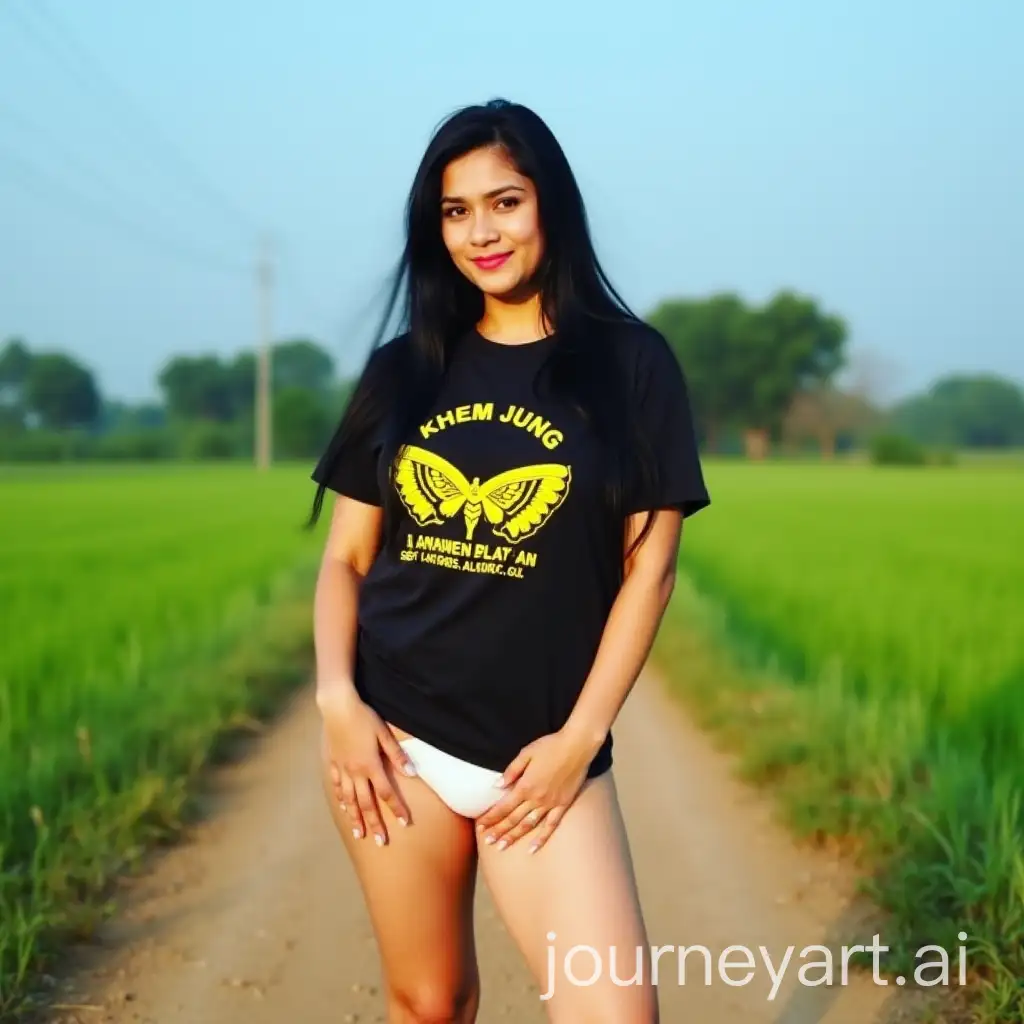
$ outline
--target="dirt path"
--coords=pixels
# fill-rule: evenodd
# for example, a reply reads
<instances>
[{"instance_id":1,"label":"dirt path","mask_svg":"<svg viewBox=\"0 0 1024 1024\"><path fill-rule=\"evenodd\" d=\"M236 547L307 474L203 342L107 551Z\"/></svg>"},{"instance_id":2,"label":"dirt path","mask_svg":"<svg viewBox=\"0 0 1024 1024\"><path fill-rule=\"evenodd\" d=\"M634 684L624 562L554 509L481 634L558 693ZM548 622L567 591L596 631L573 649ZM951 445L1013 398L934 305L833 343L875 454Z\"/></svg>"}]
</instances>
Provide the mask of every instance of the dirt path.
<instances>
[{"instance_id":1,"label":"dirt path","mask_svg":"<svg viewBox=\"0 0 1024 1024\"><path fill-rule=\"evenodd\" d=\"M317 719L308 693L302 693L245 761L222 770L215 781L215 811L186 842L162 855L146 877L132 884L124 912L104 930L100 948L80 951L54 1019L60 1021L172 1024L384 1022L375 949L357 886L333 829L316 780ZM848 908L849 879L828 858L797 850L771 819L766 803L732 780L728 762L688 720L649 671L635 689L616 727L616 771L653 945L706 945L713 955L711 984L706 984L702 956L689 954L685 986L679 984L674 952L661 961L663 1021L709 1024L867 1024L894 1020L908 993L855 975L843 986L840 956L835 958L837 984L831 988L800 985L797 978L807 944L853 942L854 915ZM483 883L478 901L483 1000L479 1021L544 1022L543 1005L493 911ZM749 984L733 988L717 973L718 955L734 943L751 948L757 968ZM788 971L773 1001L768 998L773 982L757 948L763 944L776 967L794 945ZM724 971L726 978L743 979L743 966Z\"/></svg>"}]
</instances>

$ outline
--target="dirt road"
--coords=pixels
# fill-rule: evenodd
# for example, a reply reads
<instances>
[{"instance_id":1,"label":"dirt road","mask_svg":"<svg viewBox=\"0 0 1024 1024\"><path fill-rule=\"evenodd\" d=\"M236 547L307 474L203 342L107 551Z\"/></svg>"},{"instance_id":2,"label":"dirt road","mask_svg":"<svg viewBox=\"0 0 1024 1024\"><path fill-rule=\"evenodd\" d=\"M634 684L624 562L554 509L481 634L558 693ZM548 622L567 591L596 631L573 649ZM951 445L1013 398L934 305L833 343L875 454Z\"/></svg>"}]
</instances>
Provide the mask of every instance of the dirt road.
<instances>
[{"instance_id":1,"label":"dirt road","mask_svg":"<svg viewBox=\"0 0 1024 1024\"><path fill-rule=\"evenodd\" d=\"M217 773L213 812L184 843L160 856L149 873L126 892L124 912L103 931L101 948L83 951L61 995L54 1021L174 1024L283 1024L366 1024L385 1020L375 951L357 885L332 826L317 781L318 723L309 693L302 693L246 759ZM867 1024L904 1018L909 990L874 985L869 974L842 983L840 944L856 941L848 877L831 859L799 850L773 822L766 802L732 780L728 760L697 730L649 670L637 685L616 727L616 775L630 834L652 945L705 945L713 955L710 985L701 955L688 954L685 984L679 983L674 952L661 958L662 1021L707 1024ZM544 1022L543 1005L480 884L478 902L483 998L479 1021ZM810 987L797 981L800 967L822 955L800 951L820 942L835 947L835 986ZM754 952L753 979L732 987L724 979L744 979L742 950L728 957L734 966L718 973L718 957L727 946L742 944ZM795 947L782 983L771 1000L773 980L757 947L764 946L777 972L789 946Z\"/></svg>"}]
</instances>

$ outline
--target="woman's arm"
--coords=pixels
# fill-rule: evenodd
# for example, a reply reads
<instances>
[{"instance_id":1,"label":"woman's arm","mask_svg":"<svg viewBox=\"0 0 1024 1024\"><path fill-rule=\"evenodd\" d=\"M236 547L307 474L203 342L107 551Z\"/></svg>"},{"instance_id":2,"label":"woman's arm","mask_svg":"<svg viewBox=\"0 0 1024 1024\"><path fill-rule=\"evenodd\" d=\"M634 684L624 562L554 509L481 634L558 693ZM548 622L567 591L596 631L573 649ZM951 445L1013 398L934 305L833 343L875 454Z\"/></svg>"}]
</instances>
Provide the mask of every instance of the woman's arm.
<instances>
[{"instance_id":1,"label":"woman's arm","mask_svg":"<svg viewBox=\"0 0 1024 1024\"><path fill-rule=\"evenodd\" d=\"M583 749L597 752L612 726L647 659L674 587L683 516L675 510L659 510L646 538L624 565L625 578L609 614L598 650L584 686L562 731L579 742ZM643 526L647 513L640 513L630 517L626 549Z\"/></svg>"},{"instance_id":2,"label":"woman's arm","mask_svg":"<svg viewBox=\"0 0 1024 1024\"><path fill-rule=\"evenodd\" d=\"M316 698L319 707L355 697L354 671L358 613L358 596L361 583L375 559L380 541L381 509L340 495L336 500L317 580L314 604L314 641L316 657Z\"/></svg>"},{"instance_id":3,"label":"woman's arm","mask_svg":"<svg viewBox=\"0 0 1024 1024\"><path fill-rule=\"evenodd\" d=\"M387 843L387 830L381 818L378 800L385 802L403 825L409 820L408 808L387 776L381 753L405 774L414 774L411 762L386 723L361 700L356 689L354 675L360 587L375 558L380 543L381 509L340 495L336 502L316 587L314 606L314 639L316 654L316 701L323 720L324 734L331 761L330 771L336 799L350 818L357 839L372 833L379 844Z\"/></svg>"},{"instance_id":4,"label":"woman's arm","mask_svg":"<svg viewBox=\"0 0 1024 1024\"><path fill-rule=\"evenodd\" d=\"M555 733L528 744L505 770L504 779L508 792L477 820L477 827L486 843L497 842L500 850L534 830L531 850L537 850L548 840L585 781L590 764L604 740L644 665L674 586L683 515L676 511L660 510L645 540L624 564L625 577L610 611L592 667L567 722ZM646 512L630 517L626 551L646 519Z\"/></svg>"}]
</instances>

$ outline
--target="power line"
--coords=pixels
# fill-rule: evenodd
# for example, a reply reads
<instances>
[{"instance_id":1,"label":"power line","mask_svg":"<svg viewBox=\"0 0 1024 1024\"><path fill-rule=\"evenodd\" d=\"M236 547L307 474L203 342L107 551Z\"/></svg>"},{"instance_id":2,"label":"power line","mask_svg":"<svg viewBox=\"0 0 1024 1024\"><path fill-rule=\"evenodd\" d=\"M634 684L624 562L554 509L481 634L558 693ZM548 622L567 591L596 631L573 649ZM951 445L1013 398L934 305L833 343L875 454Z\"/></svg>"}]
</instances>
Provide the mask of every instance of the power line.
<instances>
[{"instance_id":1,"label":"power line","mask_svg":"<svg viewBox=\"0 0 1024 1024\"><path fill-rule=\"evenodd\" d=\"M0 103L0 121L6 118L18 124L55 145L63 166L86 178L90 178L99 185L104 192L113 193L113 198L136 203L139 197L132 194L87 163L82 161L62 143L58 135L29 118L22 113ZM151 219L153 210L147 210L147 219ZM19 158L22 165L26 164L25 158Z\"/></svg>"},{"instance_id":2,"label":"power line","mask_svg":"<svg viewBox=\"0 0 1024 1024\"><path fill-rule=\"evenodd\" d=\"M42 0L34 0L29 4L8 7L14 12L23 29L56 60L57 64L70 73L88 90L115 103L130 122L162 150L164 159L174 164L181 176L180 182L190 182L194 196L200 194L245 233L252 245L258 232L253 222L230 197L204 175L158 131L154 124L113 80L79 40L53 13ZM125 130L122 123L121 134L132 146L138 146L138 135ZM59 53L62 45L66 54L71 53L73 63L69 64ZM30 10L37 21L25 17L24 10ZM166 169L159 159L153 159L158 168ZM59 41L55 47L54 39Z\"/></svg>"},{"instance_id":3,"label":"power line","mask_svg":"<svg viewBox=\"0 0 1024 1024\"><path fill-rule=\"evenodd\" d=\"M109 112L108 100L112 97L136 126L141 128L152 139L157 139L164 153L172 156L174 164L192 182L194 194L197 189L237 226L242 227L248 236L248 245L255 246L259 234L252 219L245 213L219 188L203 175L160 134L153 123L102 68L96 59L66 25L59 21L45 0L24 0L20 8L13 7L23 28L62 68L99 97L104 110ZM319 303L310 299L310 295L293 265L288 277L296 295L313 313L313 318L326 328L336 318L324 316ZM121 135L134 145L140 140L120 124ZM157 167L167 169L155 155L152 160ZM74 61L73 67L64 59L69 53ZM35 20L25 17L25 10L30 10ZM337 327L332 326L326 332L333 336Z\"/></svg>"},{"instance_id":4,"label":"power line","mask_svg":"<svg viewBox=\"0 0 1024 1024\"><path fill-rule=\"evenodd\" d=\"M341 330L340 323L335 315L328 316L325 307L313 297L312 293L306 286L306 281L301 275L298 267L281 244L275 247L276 262L282 289L291 292L294 298L304 305L309 312L309 320L315 322L315 326L321 328L323 333L327 338L336 339Z\"/></svg>"},{"instance_id":5,"label":"power line","mask_svg":"<svg viewBox=\"0 0 1024 1024\"><path fill-rule=\"evenodd\" d=\"M104 70L100 64L42 0L32 0L31 5L12 8L23 30L65 71L101 99L101 105L108 113L110 99L132 125L132 130L125 130L124 119L117 125L135 152L139 147L139 131L162 151L164 162L169 161L177 170L179 183L188 183L194 195L200 194L236 227L240 227L252 244L257 233L252 221L226 192L217 187L169 142ZM10 155L7 171L21 169L21 183L32 189L48 182L48 189L70 199L80 210L83 205L101 219L157 246L163 255L175 253L190 263L238 273L242 268L207 252L167 237L77 193L16 155ZM258 369L256 386L257 430L256 458L258 466L267 467L272 457L271 385L270 347L272 343L271 303L274 279L269 246L265 243L257 264L257 297L259 306ZM154 164L165 172L166 164L154 156ZM32 18L25 18L25 9L32 11ZM304 288L298 287L308 301ZM70 53L72 64L65 60Z\"/></svg>"},{"instance_id":6,"label":"power line","mask_svg":"<svg viewBox=\"0 0 1024 1024\"><path fill-rule=\"evenodd\" d=\"M112 98L134 125L155 141L192 185L193 193L200 192L217 206L218 210L246 233L249 245L255 245L259 234L252 219L224 192L196 169L156 128L154 124L103 69L97 60L67 26L58 19L45 0L23 0L21 7L12 7L23 29L67 72L101 98L101 106L109 111L107 100ZM312 301L293 265L290 279L296 294L313 312L313 318L325 326L335 318L324 316L318 302ZM121 135L134 145L139 141L137 135L126 130L121 124ZM155 155L152 160L156 166L166 171L165 165ZM35 20L25 17L25 10L30 10ZM333 335L336 328L332 326L326 333ZM73 66L64 59L70 54Z\"/></svg>"},{"instance_id":7,"label":"power line","mask_svg":"<svg viewBox=\"0 0 1024 1024\"><path fill-rule=\"evenodd\" d=\"M51 193L61 197L80 211L83 207L108 226L113 224L130 234L156 248L164 255L175 255L192 265L202 265L221 272L246 273L246 268L241 264L234 264L188 244L153 231L148 227L126 218L116 209L106 208L89 197L69 188L30 161L0 146L0 172L7 173L31 191L42 185Z\"/></svg>"}]
</instances>

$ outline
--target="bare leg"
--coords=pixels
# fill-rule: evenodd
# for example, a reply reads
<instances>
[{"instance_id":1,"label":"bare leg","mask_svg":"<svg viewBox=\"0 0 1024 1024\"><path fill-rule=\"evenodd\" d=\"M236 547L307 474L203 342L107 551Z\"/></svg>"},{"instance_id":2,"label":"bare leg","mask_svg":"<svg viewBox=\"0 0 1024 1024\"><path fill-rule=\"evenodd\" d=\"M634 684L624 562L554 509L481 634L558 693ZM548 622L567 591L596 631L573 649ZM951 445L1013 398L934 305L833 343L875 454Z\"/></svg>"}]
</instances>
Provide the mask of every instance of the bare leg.
<instances>
[{"instance_id":1,"label":"bare leg","mask_svg":"<svg viewBox=\"0 0 1024 1024\"><path fill-rule=\"evenodd\" d=\"M388 765L388 773L410 810L411 824L403 829L384 804L380 807L390 842L378 847L371 838L354 839L347 815L336 805L330 780L328 751L322 736L321 749L322 783L331 813L359 878L378 945L386 985L389 1024L474 1024L481 996L473 930L473 905L477 858L472 822L452 812L421 779L401 777Z\"/></svg>"},{"instance_id":2,"label":"bare leg","mask_svg":"<svg viewBox=\"0 0 1024 1024\"><path fill-rule=\"evenodd\" d=\"M656 990L651 984L650 955L625 831L611 770L587 783L544 847L530 855L528 835L502 851L480 842L480 867L498 908L537 981L550 1020L562 1024L659 1024ZM567 958L574 946L585 947Z\"/></svg>"}]
</instances>

